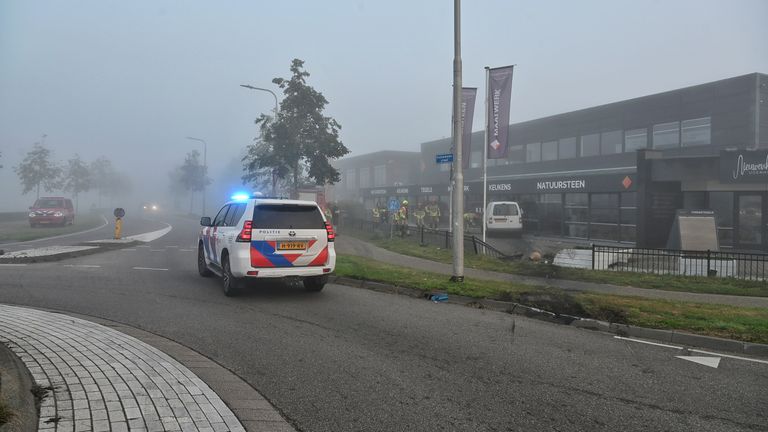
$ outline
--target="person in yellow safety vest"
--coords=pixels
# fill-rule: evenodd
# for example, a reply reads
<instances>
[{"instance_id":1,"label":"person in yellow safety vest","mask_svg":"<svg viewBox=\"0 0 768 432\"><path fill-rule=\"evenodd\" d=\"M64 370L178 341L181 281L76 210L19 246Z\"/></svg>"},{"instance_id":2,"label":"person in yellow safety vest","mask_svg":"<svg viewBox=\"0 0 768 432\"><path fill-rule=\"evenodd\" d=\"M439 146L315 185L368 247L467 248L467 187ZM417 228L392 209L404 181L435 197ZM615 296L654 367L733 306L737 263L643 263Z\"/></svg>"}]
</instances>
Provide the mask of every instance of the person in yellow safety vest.
<instances>
[{"instance_id":1,"label":"person in yellow safety vest","mask_svg":"<svg viewBox=\"0 0 768 432\"><path fill-rule=\"evenodd\" d=\"M408 229L408 200L403 200L401 204L400 209L395 213L396 225L397 223L400 227L401 238L408 234L407 228Z\"/></svg>"},{"instance_id":2,"label":"person in yellow safety vest","mask_svg":"<svg viewBox=\"0 0 768 432\"><path fill-rule=\"evenodd\" d=\"M424 226L424 221L426 214L426 213L425 209L423 205L420 205L418 209L414 211L414 215L416 219L416 224L419 228L420 227Z\"/></svg>"},{"instance_id":3,"label":"person in yellow safety vest","mask_svg":"<svg viewBox=\"0 0 768 432\"><path fill-rule=\"evenodd\" d=\"M440 214L440 210L439 206L436 202L432 202L427 206L426 210L429 217L429 224L433 229L437 229L439 224Z\"/></svg>"}]
</instances>

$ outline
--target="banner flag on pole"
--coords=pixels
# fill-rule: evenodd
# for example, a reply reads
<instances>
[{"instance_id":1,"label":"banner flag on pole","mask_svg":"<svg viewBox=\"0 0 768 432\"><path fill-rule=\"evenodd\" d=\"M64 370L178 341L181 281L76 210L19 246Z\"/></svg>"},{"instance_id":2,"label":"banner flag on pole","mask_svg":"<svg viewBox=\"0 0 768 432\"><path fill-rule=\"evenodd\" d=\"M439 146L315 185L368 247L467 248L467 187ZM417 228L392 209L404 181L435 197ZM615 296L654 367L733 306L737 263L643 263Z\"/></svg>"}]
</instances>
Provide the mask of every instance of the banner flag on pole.
<instances>
[{"instance_id":1,"label":"banner flag on pole","mask_svg":"<svg viewBox=\"0 0 768 432\"><path fill-rule=\"evenodd\" d=\"M489 70L489 82L487 90L487 94L490 105L487 128L487 158L492 159L507 158L508 142L509 120L511 96L511 89L513 73L513 66L509 66Z\"/></svg>"},{"instance_id":2,"label":"banner flag on pole","mask_svg":"<svg viewBox=\"0 0 768 432\"><path fill-rule=\"evenodd\" d=\"M477 88L462 88L461 122L462 130L462 168L465 169L469 168L470 164L471 150L471 137L473 125L474 109L476 101Z\"/></svg>"}]
</instances>

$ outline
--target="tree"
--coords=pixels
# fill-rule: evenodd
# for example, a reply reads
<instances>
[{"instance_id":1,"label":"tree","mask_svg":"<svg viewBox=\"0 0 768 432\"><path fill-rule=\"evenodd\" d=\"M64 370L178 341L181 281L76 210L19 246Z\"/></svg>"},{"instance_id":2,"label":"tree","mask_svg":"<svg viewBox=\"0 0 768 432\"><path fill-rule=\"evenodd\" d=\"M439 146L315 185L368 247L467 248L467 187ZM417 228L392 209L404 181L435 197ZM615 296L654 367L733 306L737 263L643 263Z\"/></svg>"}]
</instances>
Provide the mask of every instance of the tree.
<instances>
[{"instance_id":1,"label":"tree","mask_svg":"<svg viewBox=\"0 0 768 432\"><path fill-rule=\"evenodd\" d=\"M90 190L92 182L90 169L86 163L85 164L77 153L74 158L69 160L63 175L63 184L64 190L72 193L74 197L76 205L76 210L79 209L79 194Z\"/></svg>"},{"instance_id":2,"label":"tree","mask_svg":"<svg viewBox=\"0 0 768 432\"><path fill-rule=\"evenodd\" d=\"M306 174L307 179L318 185L332 184L338 181L340 176L337 170L330 165L330 160L345 156L349 151L339 139L340 124L331 117L323 115L323 111L328 102L324 95L305 83L310 74L303 69L304 61L295 58L290 65L291 79L277 78L273 79L273 83L283 90L284 97L280 104L280 109L275 119L263 114L254 122L260 126L261 138L248 147L248 153L243 159L244 183L263 177L265 173L273 178L273 184L290 176L293 197L297 197L302 175Z\"/></svg>"},{"instance_id":3,"label":"tree","mask_svg":"<svg viewBox=\"0 0 768 432\"><path fill-rule=\"evenodd\" d=\"M180 180L185 190L190 193L190 212L192 211L194 200L194 192L198 192L203 191L205 186L210 184L211 182L207 175L207 167L204 167L200 162L200 154L196 149L186 154L184 163L180 168Z\"/></svg>"},{"instance_id":4,"label":"tree","mask_svg":"<svg viewBox=\"0 0 768 432\"><path fill-rule=\"evenodd\" d=\"M22 193L25 194L36 189L36 197L39 198L40 194L40 186L42 185L46 192L50 192L60 188L60 177L62 170L56 163L51 160L52 156L51 151L39 143L35 143L33 149L27 153L24 159L14 170L19 178L22 185Z\"/></svg>"},{"instance_id":5,"label":"tree","mask_svg":"<svg viewBox=\"0 0 768 432\"><path fill-rule=\"evenodd\" d=\"M103 157L101 157L91 162L90 167L92 186L97 189L98 203L99 209L101 206L101 200L105 193L110 189L110 185L113 181L113 179L116 174L110 160Z\"/></svg>"}]
</instances>

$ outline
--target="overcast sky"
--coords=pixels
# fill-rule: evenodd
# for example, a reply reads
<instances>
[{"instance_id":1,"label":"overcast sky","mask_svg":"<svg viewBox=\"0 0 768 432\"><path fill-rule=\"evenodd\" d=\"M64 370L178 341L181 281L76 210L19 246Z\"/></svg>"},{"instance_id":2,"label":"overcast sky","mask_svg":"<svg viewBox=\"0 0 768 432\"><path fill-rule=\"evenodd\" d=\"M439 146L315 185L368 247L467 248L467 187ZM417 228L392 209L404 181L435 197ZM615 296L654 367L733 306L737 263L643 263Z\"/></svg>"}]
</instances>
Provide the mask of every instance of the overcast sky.
<instances>
[{"instance_id":1,"label":"overcast sky","mask_svg":"<svg viewBox=\"0 0 768 432\"><path fill-rule=\"evenodd\" d=\"M18 182L12 168L44 133L48 144L63 161L77 152L87 160L106 155L124 170L142 174L141 189L164 189L167 170L200 144L183 139L189 135L207 139L210 174L217 178L257 133L252 120L275 105L271 95L239 88L243 83L272 88L271 78L286 75L292 58L302 58L311 75L309 82L329 99L328 113L342 124L342 140L355 155L383 149L418 150L419 143L450 135L452 60L452 0L206 1L68 1L0 0L0 165L0 211L20 203ZM484 86L483 67L517 64L512 93L512 122L521 121L753 72L768 72L768 0L576 1L465 0L463 7L463 48L464 86ZM482 108L478 100L474 129L482 126ZM218 177L218 184L234 180Z\"/></svg>"}]
</instances>

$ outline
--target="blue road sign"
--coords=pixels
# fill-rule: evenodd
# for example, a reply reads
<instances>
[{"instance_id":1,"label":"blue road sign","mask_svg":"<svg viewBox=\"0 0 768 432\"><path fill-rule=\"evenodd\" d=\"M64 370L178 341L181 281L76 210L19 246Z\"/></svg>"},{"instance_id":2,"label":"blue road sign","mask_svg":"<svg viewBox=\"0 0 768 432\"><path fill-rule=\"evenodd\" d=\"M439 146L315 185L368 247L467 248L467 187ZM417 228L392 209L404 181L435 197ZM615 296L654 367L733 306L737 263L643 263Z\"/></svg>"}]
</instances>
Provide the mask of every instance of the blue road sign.
<instances>
[{"instance_id":1,"label":"blue road sign","mask_svg":"<svg viewBox=\"0 0 768 432\"><path fill-rule=\"evenodd\" d=\"M437 154L436 157L436 163L440 164L447 163L452 163L454 159L454 155L452 153L449 153L445 154Z\"/></svg>"},{"instance_id":2,"label":"blue road sign","mask_svg":"<svg viewBox=\"0 0 768 432\"><path fill-rule=\"evenodd\" d=\"M391 211L396 211L399 209L400 205L398 201L399 200L392 198L394 199L390 199L388 203L388 209Z\"/></svg>"}]
</instances>

